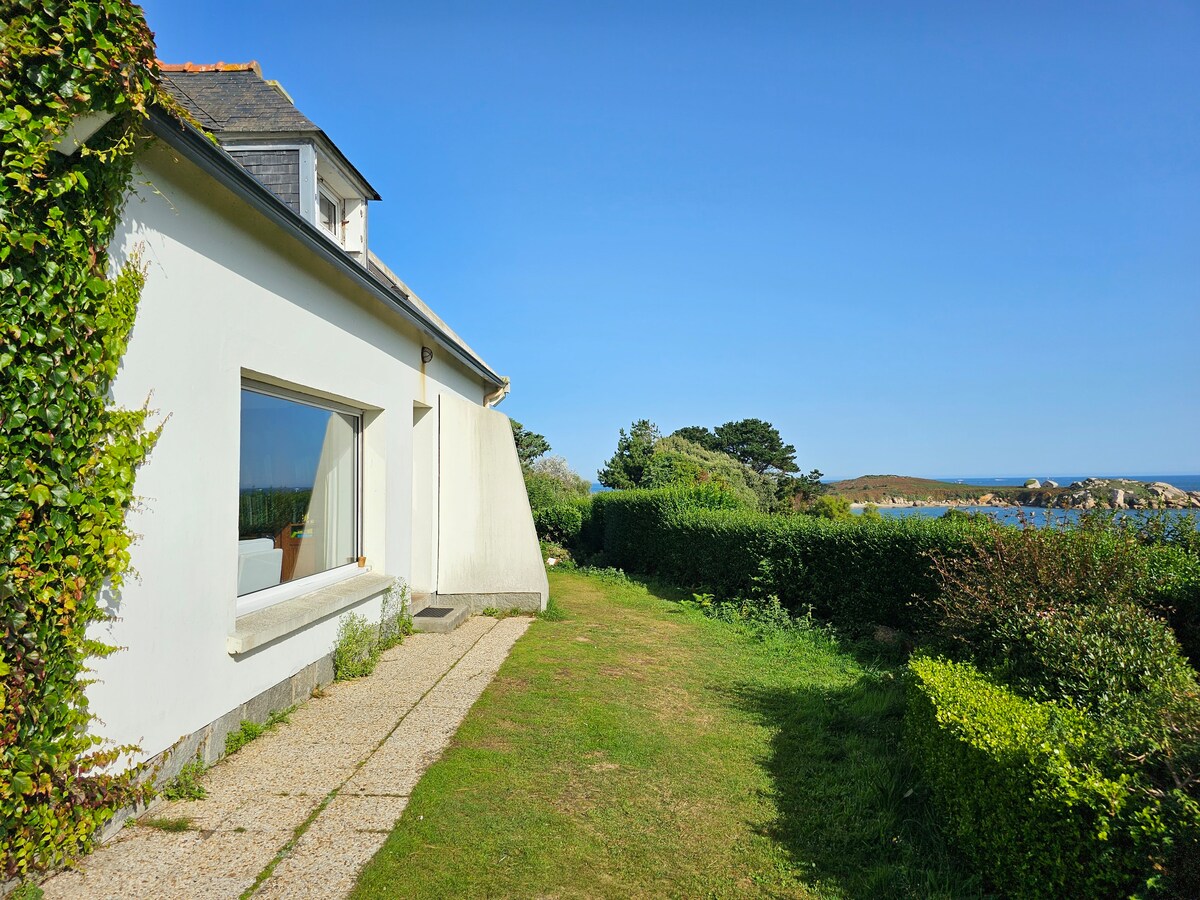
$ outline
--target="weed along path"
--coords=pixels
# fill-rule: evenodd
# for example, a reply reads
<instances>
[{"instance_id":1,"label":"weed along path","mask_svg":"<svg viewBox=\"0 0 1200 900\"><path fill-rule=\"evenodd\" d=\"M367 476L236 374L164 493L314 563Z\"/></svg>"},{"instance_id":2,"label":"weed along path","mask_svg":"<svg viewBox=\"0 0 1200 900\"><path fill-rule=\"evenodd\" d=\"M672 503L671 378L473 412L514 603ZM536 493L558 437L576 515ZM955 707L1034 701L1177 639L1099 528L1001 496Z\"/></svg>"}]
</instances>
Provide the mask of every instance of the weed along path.
<instances>
[{"instance_id":1,"label":"weed along path","mask_svg":"<svg viewBox=\"0 0 1200 900\"><path fill-rule=\"evenodd\" d=\"M960 897L974 894L929 838L928 818L897 754L903 692L889 664L861 661L817 627L755 631L721 622L623 579L556 571L551 577L552 596L565 619L535 622L465 720L448 750L417 785L394 832L361 874L353 898L642 897Z\"/></svg>"},{"instance_id":2,"label":"weed along path","mask_svg":"<svg viewBox=\"0 0 1200 900\"><path fill-rule=\"evenodd\" d=\"M429 764L443 752L460 723L532 620L476 617L448 635L416 634L385 653L371 677L336 684L291 713L288 721L253 740L203 774L206 799L164 804L82 862L79 869L58 874L42 885L46 898L304 898L344 897L352 888L358 871L383 842L407 804L409 794Z\"/></svg>"}]
</instances>

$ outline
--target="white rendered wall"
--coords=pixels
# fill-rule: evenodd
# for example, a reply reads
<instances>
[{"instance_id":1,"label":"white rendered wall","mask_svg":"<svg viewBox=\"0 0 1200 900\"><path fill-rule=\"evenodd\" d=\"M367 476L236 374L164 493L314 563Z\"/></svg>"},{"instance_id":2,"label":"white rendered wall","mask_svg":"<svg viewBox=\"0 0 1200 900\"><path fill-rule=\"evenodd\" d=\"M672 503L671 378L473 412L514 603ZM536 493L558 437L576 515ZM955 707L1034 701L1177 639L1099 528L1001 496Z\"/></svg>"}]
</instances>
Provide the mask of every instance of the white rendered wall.
<instances>
[{"instance_id":1,"label":"white rendered wall","mask_svg":"<svg viewBox=\"0 0 1200 900\"><path fill-rule=\"evenodd\" d=\"M418 404L413 409L413 513L411 584L414 594L432 594L436 592L438 457L437 409L433 407Z\"/></svg>"},{"instance_id":2,"label":"white rendered wall","mask_svg":"<svg viewBox=\"0 0 1200 900\"><path fill-rule=\"evenodd\" d=\"M539 593L543 609L548 596L548 584L509 419L502 414L444 393L440 398L440 440L442 456L440 483L440 514L438 592L444 594Z\"/></svg>"},{"instance_id":3,"label":"white rendered wall","mask_svg":"<svg viewBox=\"0 0 1200 900\"><path fill-rule=\"evenodd\" d=\"M98 681L88 691L102 734L121 743L136 742L151 756L302 669L331 650L339 617L333 616L241 657L228 655L225 639L234 630L239 476L240 386L245 375L274 382L365 409L363 446L363 550L372 569L409 580L412 559L413 402L435 403L446 395L467 406L482 402L484 387L478 378L448 362L443 351L426 368L420 365L420 346L429 340L330 264L313 258L291 237L160 143L146 152L113 249L114 260L138 251L148 273L134 332L114 390L116 403L137 408L147 401L165 427L148 463L139 471L135 490L142 499L129 524L140 537L131 552L138 577L131 577L115 602L118 620L103 627L102 637L127 649L95 664ZM354 608L370 617L378 616L378 598Z\"/></svg>"}]
</instances>

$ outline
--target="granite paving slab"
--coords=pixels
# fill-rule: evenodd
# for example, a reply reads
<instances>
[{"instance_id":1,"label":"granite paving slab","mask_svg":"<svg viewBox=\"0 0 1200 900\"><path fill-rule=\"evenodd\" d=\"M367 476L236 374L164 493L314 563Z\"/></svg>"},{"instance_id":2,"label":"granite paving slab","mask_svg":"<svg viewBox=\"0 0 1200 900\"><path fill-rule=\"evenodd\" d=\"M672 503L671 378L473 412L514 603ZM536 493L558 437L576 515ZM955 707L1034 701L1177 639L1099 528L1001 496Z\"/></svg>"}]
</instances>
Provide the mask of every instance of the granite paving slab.
<instances>
[{"instance_id":1,"label":"granite paving slab","mask_svg":"<svg viewBox=\"0 0 1200 900\"><path fill-rule=\"evenodd\" d=\"M371 677L332 685L292 713L287 721L216 764L202 778L208 797L198 801L161 803L79 864L77 869L60 872L41 884L47 900L142 898L236 898L246 894L266 898L343 897L351 890L359 871L386 839L423 772L444 752L460 723L532 620L522 617L497 620L477 615L450 634L416 634L385 653ZM152 820L188 818L191 829L173 833L149 824Z\"/></svg>"}]
</instances>

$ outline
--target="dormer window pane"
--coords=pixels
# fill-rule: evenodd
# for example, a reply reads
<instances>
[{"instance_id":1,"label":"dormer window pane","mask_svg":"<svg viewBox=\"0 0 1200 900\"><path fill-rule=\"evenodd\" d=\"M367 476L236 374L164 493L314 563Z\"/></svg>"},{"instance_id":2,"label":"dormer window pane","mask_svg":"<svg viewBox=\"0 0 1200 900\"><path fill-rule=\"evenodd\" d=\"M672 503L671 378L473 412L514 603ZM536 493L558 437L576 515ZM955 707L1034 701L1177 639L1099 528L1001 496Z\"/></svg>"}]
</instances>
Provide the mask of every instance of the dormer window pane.
<instances>
[{"instance_id":1,"label":"dormer window pane","mask_svg":"<svg viewBox=\"0 0 1200 900\"><path fill-rule=\"evenodd\" d=\"M319 219L321 227L335 237L339 237L340 216L338 210L338 203L322 192L319 196Z\"/></svg>"}]
</instances>

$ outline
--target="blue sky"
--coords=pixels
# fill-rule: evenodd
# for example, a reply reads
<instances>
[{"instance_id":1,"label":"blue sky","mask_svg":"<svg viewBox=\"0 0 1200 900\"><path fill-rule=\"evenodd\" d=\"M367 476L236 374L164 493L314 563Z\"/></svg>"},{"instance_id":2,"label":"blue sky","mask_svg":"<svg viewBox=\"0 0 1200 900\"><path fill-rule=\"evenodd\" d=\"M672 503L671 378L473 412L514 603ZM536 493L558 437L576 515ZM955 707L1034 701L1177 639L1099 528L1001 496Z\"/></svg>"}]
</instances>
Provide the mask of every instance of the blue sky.
<instances>
[{"instance_id":1,"label":"blue sky","mask_svg":"<svg viewBox=\"0 0 1200 900\"><path fill-rule=\"evenodd\" d=\"M163 59L170 62L259 61L360 168L384 198L371 208L371 246L514 385L501 409L541 433L589 479L614 448L618 429L643 416L670 430L752 416L770 420L798 450L798 463L838 476L880 473L944 476L1068 473L1181 473L1200 470L1200 6L1193 2L1093 3L354 3L161 3L144 4Z\"/></svg>"}]
</instances>

